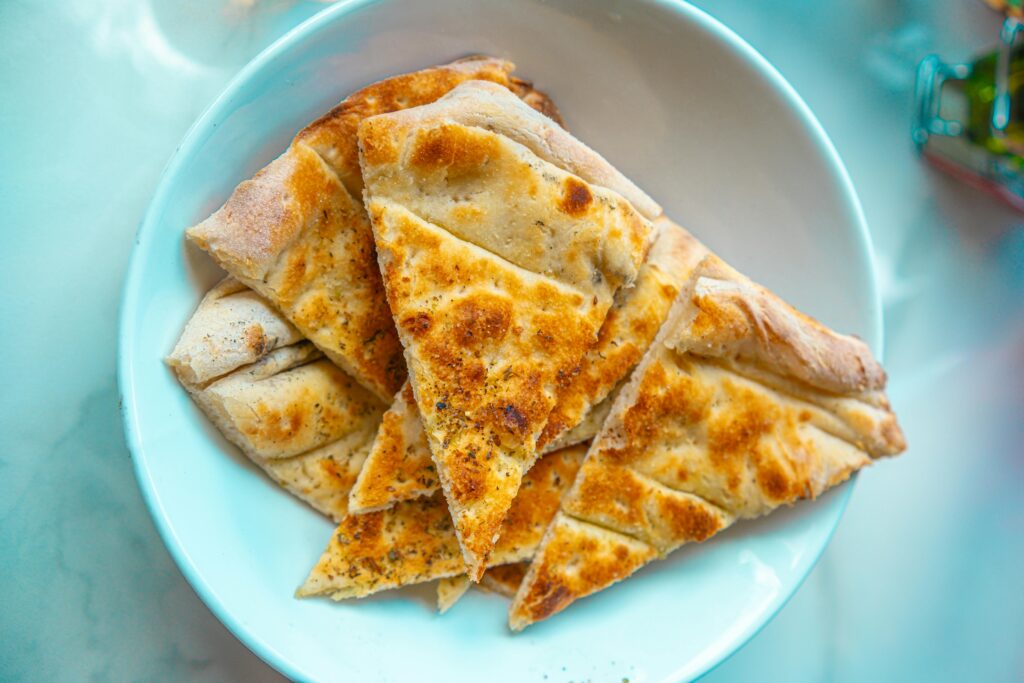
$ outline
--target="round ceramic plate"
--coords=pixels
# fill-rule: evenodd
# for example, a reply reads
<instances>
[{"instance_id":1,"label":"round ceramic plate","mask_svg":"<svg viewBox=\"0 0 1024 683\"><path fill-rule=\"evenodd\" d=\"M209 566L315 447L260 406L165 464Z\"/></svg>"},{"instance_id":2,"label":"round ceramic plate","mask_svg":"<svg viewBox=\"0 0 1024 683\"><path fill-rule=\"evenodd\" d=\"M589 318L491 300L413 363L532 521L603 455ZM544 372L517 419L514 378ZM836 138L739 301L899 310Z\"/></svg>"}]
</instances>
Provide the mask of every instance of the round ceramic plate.
<instances>
[{"instance_id":1,"label":"round ceramic plate","mask_svg":"<svg viewBox=\"0 0 1024 683\"><path fill-rule=\"evenodd\" d=\"M162 363L203 292L220 276L204 256L184 247L183 231L219 207L235 185L281 152L297 130L355 89L381 78L478 52L506 57L558 103L571 130L649 192L673 217L743 271L838 330L860 334L879 351L880 319L867 234L853 190L836 153L804 104L773 68L736 36L699 10L675 2L596 0L386 0L338 3L286 35L247 67L193 127L169 165L139 233L122 302L120 376L126 430L143 492L172 555L203 600L250 649L289 676L304 680L389 681L622 681L673 681L691 678L715 665L753 635L797 588L830 538L849 494L849 486L765 520L739 525L710 542L687 547L609 590L576 603L563 613L516 636L505 628L505 600L473 591L446 616L435 615L429 590L394 592L358 602L298 601L291 596L327 543L333 525L276 487L216 433Z\"/></svg>"}]
</instances>

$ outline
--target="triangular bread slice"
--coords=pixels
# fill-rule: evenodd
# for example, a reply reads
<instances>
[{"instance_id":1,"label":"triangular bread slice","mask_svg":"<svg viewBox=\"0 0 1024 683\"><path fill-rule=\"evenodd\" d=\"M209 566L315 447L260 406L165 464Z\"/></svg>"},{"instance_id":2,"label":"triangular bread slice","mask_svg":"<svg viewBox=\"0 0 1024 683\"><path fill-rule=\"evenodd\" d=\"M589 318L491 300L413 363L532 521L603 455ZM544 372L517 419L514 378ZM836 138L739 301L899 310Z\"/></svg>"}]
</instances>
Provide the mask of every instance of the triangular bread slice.
<instances>
[{"instance_id":1,"label":"triangular bread slice","mask_svg":"<svg viewBox=\"0 0 1024 683\"><path fill-rule=\"evenodd\" d=\"M348 495L368 451L385 407L368 391L327 360L260 296L229 278L215 286L200 303L167 361L191 396L222 434L279 484L327 516L340 521L347 513Z\"/></svg>"},{"instance_id":2,"label":"triangular bread slice","mask_svg":"<svg viewBox=\"0 0 1024 683\"><path fill-rule=\"evenodd\" d=\"M287 152L237 188L224 206L205 221L187 231L187 237L210 254L229 273L266 298L335 363L383 399L398 389L406 374L400 347L383 295L379 272L375 264L371 231L364 212L325 162L309 147L296 143Z\"/></svg>"},{"instance_id":3,"label":"triangular bread slice","mask_svg":"<svg viewBox=\"0 0 1024 683\"><path fill-rule=\"evenodd\" d=\"M491 567L486 570L477 586L479 590L497 594L507 598L513 598L529 566L529 562L520 562L511 564ZM472 584L467 575L439 579L437 587L437 601L438 611L443 614L453 607L469 589Z\"/></svg>"},{"instance_id":4,"label":"triangular bread slice","mask_svg":"<svg viewBox=\"0 0 1024 683\"><path fill-rule=\"evenodd\" d=\"M297 343L303 339L299 332L261 297L240 282L229 276L213 287L203 298L187 324L173 351L166 360L183 382L190 385L201 385L246 365L256 362L275 349Z\"/></svg>"},{"instance_id":5,"label":"triangular bread slice","mask_svg":"<svg viewBox=\"0 0 1024 683\"><path fill-rule=\"evenodd\" d=\"M399 502L433 494L440 488L437 472L410 385L406 384L397 394L393 403L385 413L370 450L351 492L349 508L352 514L363 514L389 508ZM597 434L610 405L608 400L588 412L584 422L544 447L540 454L550 453L588 440Z\"/></svg>"},{"instance_id":6,"label":"triangular bread slice","mask_svg":"<svg viewBox=\"0 0 1024 683\"><path fill-rule=\"evenodd\" d=\"M462 598L468 590L472 584L468 576L463 574L455 576L443 578L438 581L437 588L437 608L439 613L444 614Z\"/></svg>"},{"instance_id":7,"label":"triangular bread slice","mask_svg":"<svg viewBox=\"0 0 1024 683\"><path fill-rule=\"evenodd\" d=\"M348 515L348 495L369 449L373 434L373 429L357 429L338 440L316 449L288 458L251 458L270 478L291 494L325 516L338 523Z\"/></svg>"},{"instance_id":8,"label":"triangular bread slice","mask_svg":"<svg viewBox=\"0 0 1024 683\"><path fill-rule=\"evenodd\" d=\"M347 513L348 494L361 468L383 414L384 406L368 391L327 360L308 341L276 349L257 362L234 371L206 385L185 385L195 401L226 438L237 446L275 481L325 515L340 521Z\"/></svg>"},{"instance_id":9,"label":"triangular bread slice","mask_svg":"<svg viewBox=\"0 0 1024 683\"><path fill-rule=\"evenodd\" d=\"M410 384L406 382L396 395L391 405L385 413L367 458L351 491L349 509L354 514L363 514L388 508L399 502L433 494L440 485Z\"/></svg>"},{"instance_id":10,"label":"triangular bread slice","mask_svg":"<svg viewBox=\"0 0 1024 683\"><path fill-rule=\"evenodd\" d=\"M395 400L385 413L368 455L350 494L349 510L354 514L363 514L388 508L399 502L433 494L440 488L437 472L410 385L406 383L396 396ZM611 404L606 400L588 412L586 418L572 430L564 433L541 449L541 454L549 453L587 441L597 434Z\"/></svg>"},{"instance_id":11,"label":"triangular bread slice","mask_svg":"<svg viewBox=\"0 0 1024 683\"><path fill-rule=\"evenodd\" d=\"M274 350L258 362L244 367L193 391L194 398L224 434L247 454L266 459L291 457L320 447L342 438L354 431L371 430L371 438L380 421L384 407L373 395L325 358L308 341Z\"/></svg>"},{"instance_id":12,"label":"triangular bread slice","mask_svg":"<svg viewBox=\"0 0 1024 683\"><path fill-rule=\"evenodd\" d=\"M664 321L680 289L687 280L692 270L707 253L707 249L686 231L663 216L654 222L658 235L633 287L621 289L600 330L597 342L588 351L574 377L559 389L557 402L538 440L539 449L561 438L585 440L567 434L581 424L588 424L588 416L628 375L642 357Z\"/></svg>"},{"instance_id":13,"label":"triangular bread slice","mask_svg":"<svg viewBox=\"0 0 1024 683\"><path fill-rule=\"evenodd\" d=\"M445 64L387 78L364 88L351 95L329 112L306 127L297 135L295 141L311 148L329 165L353 197L362 198L363 182L359 159L357 133L362 120L375 115L421 106L434 102L460 84L469 80L488 81L508 88L529 106L561 124L562 120L558 109L547 95L534 89L532 83L511 75L516 66L510 61L483 55L476 55Z\"/></svg>"},{"instance_id":14,"label":"triangular bread slice","mask_svg":"<svg viewBox=\"0 0 1024 683\"><path fill-rule=\"evenodd\" d=\"M447 506L442 494L437 494L399 503L389 509L361 515L351 515L343 520L333 535L326 550L297 594L301 597L324 595L337 599L362 597L380 591L442 578L464 575L466 570ZM546 455L529 472L501 530L501 536L490 559L493 566L524 561L531 557L559 505L561 498L570 487L586 451L583 445Z\"/></svg>"},{"instance_id":15,"label":"triangular bread slice","mask_svg":"<svg viewBox=\"0 0 1024 683\"><path fill-rule=\"evenodd\" d=\"M469 81L435 104L367 119L359 129L367 203L387 293L405 351L417 403L471 578L478 581L522 476L536 459L536 440L554 405L558 384L567 381L597 334L618 289L632 284L651 240L652 224L622 195L565 171L514 139L559 142L533 145L542 152L573 150L595 168L594 177L621 179L622 190L642 194L597 155L501 87Z\"/></svg>"},{"instance_id":16,"label":"triangular bread slice","mask_svg":"<svg viewBox=\"0 0 1024 683\"><path fill-rule=\"evenodd\" d=\"M738 520L758 517L804 498L814 498L875 458L900 453L906 444L885 396L885 374L862 341L835 333L797 311L711 255L702 262L680 294L665 325L615 403L556 519L552 523L510 610L510 625L517 630L562 610L572 602L625 578L645 563L691 541L703 541Z\"/></svg>"},{"instance_id":17,"label":"triangular bread slice","mask_svg":"<svg viewBox=\"0 0 1024 683\"><path fill-rule=\"evenodd\" d=\"M222 208L187 232L188 237L211 255L227 271L272 302L296 327L334 362L385 401L389 401L406 377L401 348L386 304L373 250L373 239L361 202L362 182L359 170L356 128L368 116L431 102L466 80L483 79L516 88L519 93L544 111L555 111L549 100L525 83L509 76L514 66L505 60L477 57L386 79L360 90L299 133L286 152L254 176L240 184Z\"/></svg>"},{"instance_id":18,"label":"triangular bread slice","mask_svg":"<svg viewBox=\"0 0 1024 683\"><path fill-rule=\"evenodd\" d=\"M597 343L587 352L573 380L559 389L558 401L538 441L539 453L549 452L590 440L598 431L610 407L610 396L615 386L622 382L644 353L667 314L680 288L707 250L685 230L663 217L653 221L659 233L633 287L620 289L599 333ZM407 383L399 392L385 416L373 446L350 496L350 510L357 514L387 508L399 501L432 494L440 485L411 388Z\"/></svg>"},{"instance_id":19,"label":"triangular bread slice","mask_svg":"<svg viewBox=\"0 0 1024 683\"><path fill-rule=\"evenodd\" d=\"M479 585L481 589L509 598L514 597L529 567L529 562L518 562L510 564L492 567L485 572Z\"/></svg>"}]
</instances>

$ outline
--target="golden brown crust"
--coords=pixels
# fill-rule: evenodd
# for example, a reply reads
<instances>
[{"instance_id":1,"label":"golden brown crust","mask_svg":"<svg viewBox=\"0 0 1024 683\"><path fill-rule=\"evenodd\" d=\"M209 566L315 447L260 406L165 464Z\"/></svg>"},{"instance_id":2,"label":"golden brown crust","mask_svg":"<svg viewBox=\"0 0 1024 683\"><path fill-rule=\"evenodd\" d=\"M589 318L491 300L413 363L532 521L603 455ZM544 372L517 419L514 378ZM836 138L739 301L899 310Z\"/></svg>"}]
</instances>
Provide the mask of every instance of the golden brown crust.
<instances>
[{"instance_id":1,"label":"golden brown crust","mask_svg":"<svg viewBox=\"0 0 1024 683\"><path fill-rule=\"evenodd\" d=\"M398 393L392 405L385 413L372 447L350 497L350 508L355 515L390 507L397 502L431 494L440 488L438 478L411 387L407 382Z\"/></svg>"},{"instance_id":2,"label":"golden brown crust","mask_svg":"<svg viewBox=\"0 0 1024 683\"><path fill-rule=\"evenodd\" d=\"M624 200L611 192L595 186L584 186L580 180L533 156L528 150L490 131L449 123L426 127L382 116L366 121L360 131L369 197L388 199L460 239L473 244L534 273L544 273L591 296L609 300L618 287L632 283L648 248L653 227ZM586 201L580 188L587 189Z\"/></svg>"},{"instance_id":3,"label":"golden brown crust","mask_svg":"<svg viewBox=\"0 0 1024 683\"><path fill-rule=\"evenodd\" d=\"M325 445L356 431L366 429L375 430L384 407L366 390L327 360L321 359L308 342L275 350L259 362L236 371L204 387L189 387L195 399L225 435L251 457L266 459L291 457Z\"/></svg>"},{"instance_id":4,"label":"golden brown crust","mask_svg":"<svg viewBox=\"0 0 1024 683\"><path fill-rule=\"evenodd\" d=\"M526 573L529 563L524 561L516 563L488 568L484 574L479 585L483 589L510 598L514 596Z\"/></svg>"},{"instance_id":5,"label":"golden brown crust","mask_svg":"<svg viewBox=\"0 0 1024 683\"><path fill-rule=\"evenodd\" d=\"M694 272L689 306L682 311L678 337L667 341L681 352L690 352L709 357L726 358L762 366L769 371L805 382L817 388L838 394L882 390L887 376L862 340L834 332L810 317L796 310L764 288L753 283L712 254Z\"/></svg>"},{"instance_id":6,"label":"golden brown crust","mask_svg":"<svg viewBox=\"0 0 1024 683\"><path fill-rule=\"evenodd\" d=\"M654 223L660 234L652 247L647 260L641 267L634 287L620 289L599 332L597 341L586 354L577 373L570 382L560 388L557 402L538 441L538 448L542 448L582 422L592 408L605 399L639 361L657 333L680 289L694 267L707 252L706 248L682 228L663 217Z\"/></svg>"},{"instance_id":7,"label":"golden brown crust","mask_svg":"<svg viewBox=\"0 0 1024 683\"><path fill-rule=\"evenodd\" d=\"M362 190L356 134L360 121L366 117L431 102L466 80L475 79L513 86L511 62L487 57L475 57L390 78L358 91L297 135L288 151L250 179L240 184L223 208L188 232L189 237L213 256L221 266L268 299L334 362L383 399L389 401L404 380L405 369L397 336L385 302L373 252L372 236L359 200ZM547 107L550 101L520 80L517 90L535 106Z\"/></svg>"},{"instance_id":8,"label":"golden brown crust","mask_svg":"<svg viewBox=\"0 0 1024 683\"><path fill-rule=\"evenodd\" d=\"M529 559L533 554L548 525L558 510L562 497L575 479L587 450L587 445L575 445L550 454L538 460L524 478L518 493L501 527L501 532L491 557L492 565L502 565Z\"/></svg>"},{"instance_id":9,"label":"golden brown crust","mask_svg":"<svg viewBox=\"0 0 1024 683\"><path fill-rule=\"evenodd\" d=\"M373 429L364 429L350 433L341 439L323 447L289 458L252 458L272 479L288 491L337 523L344 519L348 513L348 495L369 449L373 434Z\"/></svg>"},{"instance_id":10,"label":"golden brown crust","mask_svg":"<svg viewBox=\"0 0 1024 683\"><path fill-rule=\"evenodd\" d=\"M652 226L624 198L605 188L587 183L538 157L507 135L447 120L450 113L476 116L477 123L506 124L538 116L507 91L494 96L476 81L452 92L459 106L449 109L452 100L366 120L360 127L360 146L367 201L388 297L411 370L412 384L444 492L451 508L472 579L478 579L523 474L536 457L535 441L551 409L557 384L566 381L597 333L618 287L631 284L648 247ZM542 117L545 132L558 125ZM587 149L572 140L572 149Z\"/></svg>"},{"instance_id":11,"label":"golden brown crust","mask_svg":"<svg viewBox=\"0 0 1024 683\"><path fill-rule=\"evenodd\" d=\"M692 329L699 340L727 338L741 349L749 342L737 333L737 319L729 314L701 320L690 310L708 271L737 283L736 273L705 260L681 292L666 323L618 397L540 549L511 608L510 624L519 629L627 576L641 564L689 542L702 541L739 519L757 517L802 499L816 497L880 455L891 454L904 446L899 431L877 379L867 382L875 390L862 392L863 381L845 381L852 389L840 394L805 381L812 373L805 368L790 371L793 358L771 364L756 356L751 364L743 354L723 358L692 341ZM647 559L611 565L598 538L612 544L611 537L648 548ZM761 287L754 294L762 308L771 307L773 316L783 304ZM814 326L810 335L825 334L831 344L839 335ZM749 337L764 333L750 325L745 328ZM800 316L787 307L784 316ZM755 286L740 280L748 292ZM800 324L812 325L801 315Z\"/></svg>"},{"instance_id":12,"label":"golden brown crust","mask_svg":"<svg viewBox=\"0 0 1024 683\"><path fill-rule=\"evenodd\" d=\"M465 567L447 508L440 493L430 497L406 501L388 510L345 517L333 534L326 550L296 594L299 598L326 594L334 599L362 597L385 589L461 574Z\"/></svg>"},{"instance_id":13,"label":"golden brown crust","mask_svg":"<svg viewBox=\"0 0 1024 683\"><path fill-rule=\"evenodd\" d=\"M729 516L722 510L700 497L664 486L634 469L616 462L611 458L595 457L587 461L579 476L577 486L565 502L564 511L568 515L624 534L647 543L660 552L666 552L682 543L705 540L728 524Z\"/></svg>"},{"instance_id":14,"label":"golden brown crust","mask_svg":"<svg viewBox=\"0 0 1024 683\"><path fill-rule=\"evenodd\" d=\"M653 227L630 203L610 189L588 183L541 158L515 140L484 127L503 112L536 114L507 92L493 104L493 117L481 117L478 84L469 83L432 105L366 120L359 128L364 176L369 196L391 200L425 220L524 269L549 275L590 295L609 299L620 286L630 286L653 238ZM470 118L482 127L450 121L449 114ZM558 128L577 149L587 149ZM449 107L455 94L458 107Z\"/></svg>"},{"instance_id":15,"label":"golden brown crust","mask_svg":"<svg viewBox=\"0 0 1024 683\"><path fill-rule=\"evenodd\" d=\"M539 106L545 106L548 100L525 82L509 77L515 66L509 61L483 56L477 56L442 65L392 77L370 85L352 94L329 112L306 127L296 136L296 141L309 145L331 166L351 194L358 197L362 194L363 183L359 165L357 130L361 121L371 116L423 105L435 101L459 84L468 80L483 80L509 86L515 79L520 96Z\"/></svg>"},{"instance_id":16,"label":"golden brown crust","mask_svg":"<svg viewBox=\"0 0 1024 683\"><path fill-rule=\"evenodd\" d=\"M412 126L436 127L446 124L454 124L489 131L525 147L536 157L586 182L589 189L599 187L625 200L644 217L651 221L662 214L661 207L596 152L581 144L557 123L521 101L506 88L492 82L470 81L460 85L436 102L428 106L397 112L388 116L386 125L403 129ZM388 147L375 147L375 151L387 151ZM365 141L360 142L366 155ZM379 163L371 157L370 163ZM360 137L368 135L361 131Z\"/></svg>"},{"instance_id":17,"label":"golden brown crust","mask_svg":"<svg viewBox=\"0 0 1024 683\"><path fill-rule=\"evenodd\" d=\"M424 105L435 101L461 83L471 80L489 81L509 88L532 108L561 124L562 119L553 101L545 94L534 89L530 82L511 76L514 65L508 61L485 56L478 56L389 78L370 85L352 94L329 112L306 127L297 135L296 140L310 146L330 165L350 193L357 197L362 195L363 182L359 164L357 133L360 122L372 116Z\"/></svg>"},{"instance_id":18,"label":"golden brown crust","mask_svg":"<svg viewBox=\"0 0 1024 683\"><path fill-rule=\"evenodd\" d=\"M625 578L658 555L649 545L621 534L617 534L559 513L551 525L513 600L509 615L509 626L516 631L559 612L577 599Z\"/></svg>"},{"instance_id":19,"label":"golden brown crust","mask_svg":"<svg viewBox=\"0 0 1024 683\"><path fill-rule=\"evenodd\" d=\"M430 580L464 574L466 569L444 497L438 493L432 496L402 502L389 509L361 515L351 515L342 521L324 553L297 594L301 596L328 595L336 599L365 596L378 591ZM530 557L539 542L564 493L570 487L586 449L578 447L547 455L524 479L524 495L517 498L502 531L504 546L500 540L492 559L494 564L516 562Z\"/></svg>"},{"instance_id":20,"label":"golden brown crust","mask_svg":"<svg viewBox=\"0 0 1024 683\"><path fill-rule=\"evenodd\" d=\"M396 396L395 400L384 416L372 447L350 495L350 509L354 515L388 508L400 501L433 494L441 487L410 384L406 384ZM587 420L543 448L542 453L549 453L588 441L597 433L610 406L606 401L587 414Z\"/></svg>"},{"instance_id":21,"label":"golden brown crust","mask_svg":"<svg viewBox=\"0 0 1024 683\"><path fill-rule=\"evenodd\" d=\"M412 370L411 379L441 481L455 517L463 547L480 572L523 474L537 456L533 444L554 402L554 388L559 378L572 370L593 338L601 311L591 305L589 315L583 313L588 303L580 293L555 282L518 268L423 221L402 208L374 199L370 204L387 291Z\"/></svg>"},{"instance_id":22,"label":"golden brown crust","mask_svg":"<svg viewBox=\"0 0 1024 683\"><path fill-rule=\"evenodd\" d=\"M222 267L266 298L333 361L383 399L389 399L401 385L405 375L400 346L387 305L375 260L372 234L362 206L355 202L324 162L309 148L297 144L250 180L242 182L222 209L187 232L190 239L211 254Z\"/></svg>"}]
</instances>

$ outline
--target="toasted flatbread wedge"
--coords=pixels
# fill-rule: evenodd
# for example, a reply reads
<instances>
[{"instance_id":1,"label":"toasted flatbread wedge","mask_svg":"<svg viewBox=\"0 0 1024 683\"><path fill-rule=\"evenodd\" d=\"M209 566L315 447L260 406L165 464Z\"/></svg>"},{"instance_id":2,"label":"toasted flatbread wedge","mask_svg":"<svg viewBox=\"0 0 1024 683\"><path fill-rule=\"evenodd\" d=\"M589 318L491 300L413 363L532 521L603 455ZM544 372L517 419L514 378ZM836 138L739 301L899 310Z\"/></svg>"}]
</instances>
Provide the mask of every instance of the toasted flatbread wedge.
<instances>
[{"instance_id":1,"label":"toasted flatbread wedge","mask_svg":"<svg viewBox=\"0 0 1024 683\"><path fill-rule=\"evenodd\" d=\"M711 255L702 262L680 294L665 325L617 399L557 517L551 525L510 610L510 625L516 630L558 612L577 599L600 590L685 543L704 540L738 520L758 517L804 498L814 498L875 458L900 453L906 444L885 395L885 374L862 341L835 333L797 311Z\"/></svg>"},{"instance_id":2,"label":"toasted flatbread wedge","mask_svg":"<svg viewBox=\"0 0 1024 683\"><path fill-rule=\"evenodd\" d=\"M375 266L372 237L364 211L325 162L309 147L295 143L287 152L237 188L226 204L209 218L187 231L188 238L208 252L233 276L269 300L311 341L339 366L382 398L391 396L405 378L401 350L383 296L379 272Z\"/></svg>"},{"instance_id":3,"label":"toasted flatbread wedge","mask_svg":"<svg viewBox=\"0 0 1024 683\"><path fill-rule=\"evenodd\" d=\"M334 442L355 431L371 430L371 438L382 416L383 406L372 394L327 360L308 341L275 350L256 363L244 367L193 392L193 397L225 436L249 455L267 459L292 457Z\"/></svg>"},{"instance_id":4,"label":"toasted flatbread wedge","mask_svg":"<svg viewBox=\"0 0 1024 683\"><path fill-rule=\"evenodd\" d=\"M241 367L258 361L274 349L294 344L302 340L301 334L282 316L270 307L263 298L233 278L227 277L207 293L190 319L173 351L166 360L183 382L192 385L201 385Z\"/></svg>"},{"instance_id":5,"label":"toasted flatbread wedge","mask_svg":"<svg viewBox=\"0 0 1024 683\"><path fill-rule=\"evenodd\" d=\"M662 216L654 222L659 232L647 259L641 267L634 287L620 290L600 330L597 342L588 350L577 373L569 383L560 387L556 406L550 415L538 442L538 448L542 449L582 423L588 425L588 414L605 399L638 363L664 321L679 291L693 269L707 253L707 249L686 231ZM591 432L579 441L593 437Z\"/></svg>"},{"instance_id":6,"label":"toasted flatbread wedge","mask_svg":"<svg viewBox=\"0 0 1024 683\"><path fill-rule=\"evenodd\" d=\"M443 578L438 581L437 590L437 608L439 613L444 614L461 599L461 598L468 590L472 584L468 576L464 575Z\"/></svg>"},{"instance_id":7,"label":"toasted flatbread wedge","mask_svg":"<svg viewBox=\"0 0 1024 683\"><path fill-rule=\"evenodd\" d=\"M226 438L236 445L276 482L332 519L341 520L347 513L348 494L372 442L384 408L372 394L328 361L307 341L297 341L297 331L260 296L229 278L216 286L203 299L167 361L191 396Z\"/></svg>"},{"instance_id":8,"label":"toasted flatbread wedge","mask_svg":"<svg viewBox=\"0 0 1024 683\"><path fill-rule=\"evenodd\" d=\"M610 407L610 394L640 359L666 316L676 295L692 269L708 251L688 233L663 217L654 222L660 233L640 270L634 287L620 289L598 335L598 341L586 354L579 370L570 383L561 387L557 403L538 442L539 452L550 452L589 440L597 433ZM440 486L411 387L405 384L387 412L373 446L350 496L350 510L355 514L387 508L399 501L432 494Z\"/></svg>"},{"instance_id":9,"label":"toasted flatbread wedge","mask_svg":"<svg viewBox=\"0 0 1024 683\"><path fill-rule=\"evenodd\" d=\"M527 148L534 156L595 186L613 191L649 220L654 220L663 214L662 207L599 155L568 133L559 121L547 116L547 105L539 105L528 96L520 99L493 79L462 82L437 101L426 106L396 110L392 114L381 116L373 126L380 134L381 129L406 128L410 125L429 128L451 124L491 132L506 140ZM391 145L399 139L382 137L360 131L363 182L367 187L367 143L371 145L370 152L385 156L396 151ZM429 178L431 168L420 163L429 159L408 159L416 168L415 177L389 177L392 191L403 189L414 192L418 185ZM534 252L539 259L548 262L553 258L526 238L551 233L534 226L527 236L519 236L514 243L505 246L505 251ZM454 230L461 224L472 223L472 217L455 206L444 207L443 202L433 208L453 220L441 223ZM564 208L575 209L572 214L586 211L591 203L577 187L577 194L565 197ZM435 133L423 141L431 143L427 149L434 155L444 147L445 136ZM448 169L453 170L451 163L459 163L465 172L471 168L464 165L472 160L472 148L464 148L471 156L463 159L459 153L449 159ZM586 257L579 254L567 254L564 260L567 271L577 267ZM422 208L436 202L428 194L421 198ZM452 177L451 183L471 181L470 177ZM502 241L494 235L490 245L496 246ZM457 147L444 150L450 153L459 151ZM386 173L386 169L377 169L373 174ZM502 211L509 211L517 207L508 206ZM525 207L521 197L518 206ZM601 196L594 203L602 203ZM460 234L473 234L472 230Z\"/></svg>"},{"instance_id":10,"label":"toasted flatbread wedge","mask_svg":"<svg viewBox=\"0 0 1024 683\"><path fill-rule=\"evenodd\" d=\"M389 509L361 515L351 515L342 521L332 537L326 550L297 594L301 597L323 595L338 599L362 597L380 591L407 585L466 574L466 569L445 500L439 492L431 496L402 502ZM546 455L528 474L501 530L501 536L491 557L493 566L524 561L531 557L548 524L558 509L561 498L571 485L586 449L583 445Z\"/></svg>"},{"instance_id":11,"label":"toasted flatbread wedge","mask_svg":"<svg viewBox=\"0 0 1024 683\"><path fill-rule=\"evenodd\" d=\"M227 439L236 445L274 480L292 493L332 519L341 520L347 513L348 495L368 452L385 407L368 391L327 360L308 342L277 348L255 363L241 368L204 386L185 385L195 401Z\"/></svg>"},{"instance_id":12,"label":"toasted flatbread wedge","mask_svg":"<svg viewBox=\"0 0 1024 683\"><path fill-rule=\"evenodd\" d=\"M397 394L393 403L385 413L369 454L350 494L350 509L353 514L362 514L388 508L398 502L432 494L438 490L439 482L411 387L407 382Z\"/></svg>"},{"instance_id":13,"label":"toasted flatbread wedge","mask_svg":"<svg viewBox=\"0 0 1024 683\"><path fill-rule=\"evenodd\" d=\"M399 502L433 494L440 486L436 470L411 388L407 383L399 392L391 406L385 413L368 455L350 494L349 510L353 514L362 514L388 508ZM542 453L549 453L590 440L598 432L612 402L606 399L589 411L584 420L573 429L564 433L541 449Z\"/></svg>"},{"instance_id":14,"label":"toasted flatbread wedge","mask_svg":"<svg viewBox=\"0 0 1024 683\"><path fill-rule=\"evenodd\" d=\"M362 120L371 116L421 106L435 101L463 82L470 80L488 81L507 87L531 107L562 124L561 116L553 102L543 93L535 90L529 82L510 75L515 68L513 62L481 55L461 59L454 62L388 78L373 84L353 94L325 115L308 126L297 135L296 141L312 148L332 169L353 197L360 198L364 189L359 160L357 130Z\"/></svg>"},{"instance_id":15,"label":"toasted flatbread wedge","mask_svg":"<svg viewBox=\"0 0 1024 683\"><path fill-rule=\"evenodd\" d=\"M469 81L434 104L367 119L359 128L366 196L386 290L406 354L413 390L471 578L478 581L523 474L537 457L536 440L555 403L557 386L568 379L594 340L619 287L632 285L652 237L652 225L623 195L567 172L534 152L538 151L639 197L647 197L591 151L498 85Z\"/></svg>"},{"instance_id":16,"label":"toasted flatbread wedge","mask_svg":"<svg viewBox=\"0 0 1024 683\"><path fill-rule=\"evenodd\" d=\"M511 599L515 594L529 566L528 561L511 564L498 566L488 568L477 585L480 590L495 593ZM466 592L472 583L466 575L442 579L438 582L437 595L438 611L443 614L449 610Z\"/></svg>"},{"instance_id":17,"label":"toasted flatbread wedge","mask_svg":"<svg viewBox=\"0 0 1024 683\"><path fill-rule=\"evenodd\" d=\"M519 562L490 568L484 574L480 583L480 588L509 598L514 597L524 577L529 566L529 562Z\"/></svg>"},{"instance_id":18,"label":"toasted flatbread wedge","mask_svg":"<svg viewBox=\"0 0 1024 683\"><path fill-rule=\"evenodd\" d=\"M373 437L373 429L362 429L353 431L340 439L324 446L289 458L252 458L253 462L263 469L269 477L293 495L338 524L348 513L348 494L364 461Z\"/></svg>"},{"instance_id":19,"label":"toasted flatbread wedge","mask_svg":"<svg viewBox=\"0 0 1024 683\"><path fill-rule=\"evenodd\" d=\"M200 224L188 230L187 235L236 278L270 300L327 357L386 402L402 385L406 371L374 256L372 235L361 203L362 181L359 173L356 128L364 117L433 101L459 83L471 79L485 79L512 86L544 111L554 108L547 99L524 82L511 80L512 63L482 56L391 78L362 89L299 133L287 151L253 177L239 185L223 207Z\"/></svg>"}]
</instances>

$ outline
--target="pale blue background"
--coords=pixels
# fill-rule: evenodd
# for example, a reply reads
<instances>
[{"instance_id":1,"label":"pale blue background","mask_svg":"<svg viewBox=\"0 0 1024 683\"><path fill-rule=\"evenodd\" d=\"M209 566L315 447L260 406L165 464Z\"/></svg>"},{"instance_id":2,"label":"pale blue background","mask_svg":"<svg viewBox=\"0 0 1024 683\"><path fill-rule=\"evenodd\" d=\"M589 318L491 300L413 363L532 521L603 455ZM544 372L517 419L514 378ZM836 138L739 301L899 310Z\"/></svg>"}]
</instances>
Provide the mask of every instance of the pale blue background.
<instances>
[{"instance_id":1,"label":"pale blue background","mask_svg":"<svg viewBox=\"0 0 1024 683\"><path fill-rule=\"evenodd\" d=\"M0 523L0 680L107 680L272 681L280 678L236 641L194 596L161 544L138 492L120 428L114 372L117 301L133 234L165 163L190 123L248 58L323 5L265 0L250 8L223 0L71 0L67 2L0 0ZM878 252L887 325L886 354L892 397L912 445L907 455L863 475L835 539L802 589L761 634L705 679L709 681L1021 681L1024 668L1024 218L918 164L907 139L913 66L928 51L962 59L994 40L999 20L974 0L852 2L710 0L696 3L729 25L770 59L807 101L835 142L860 193Z\"/></svg>"}]
</instances>

